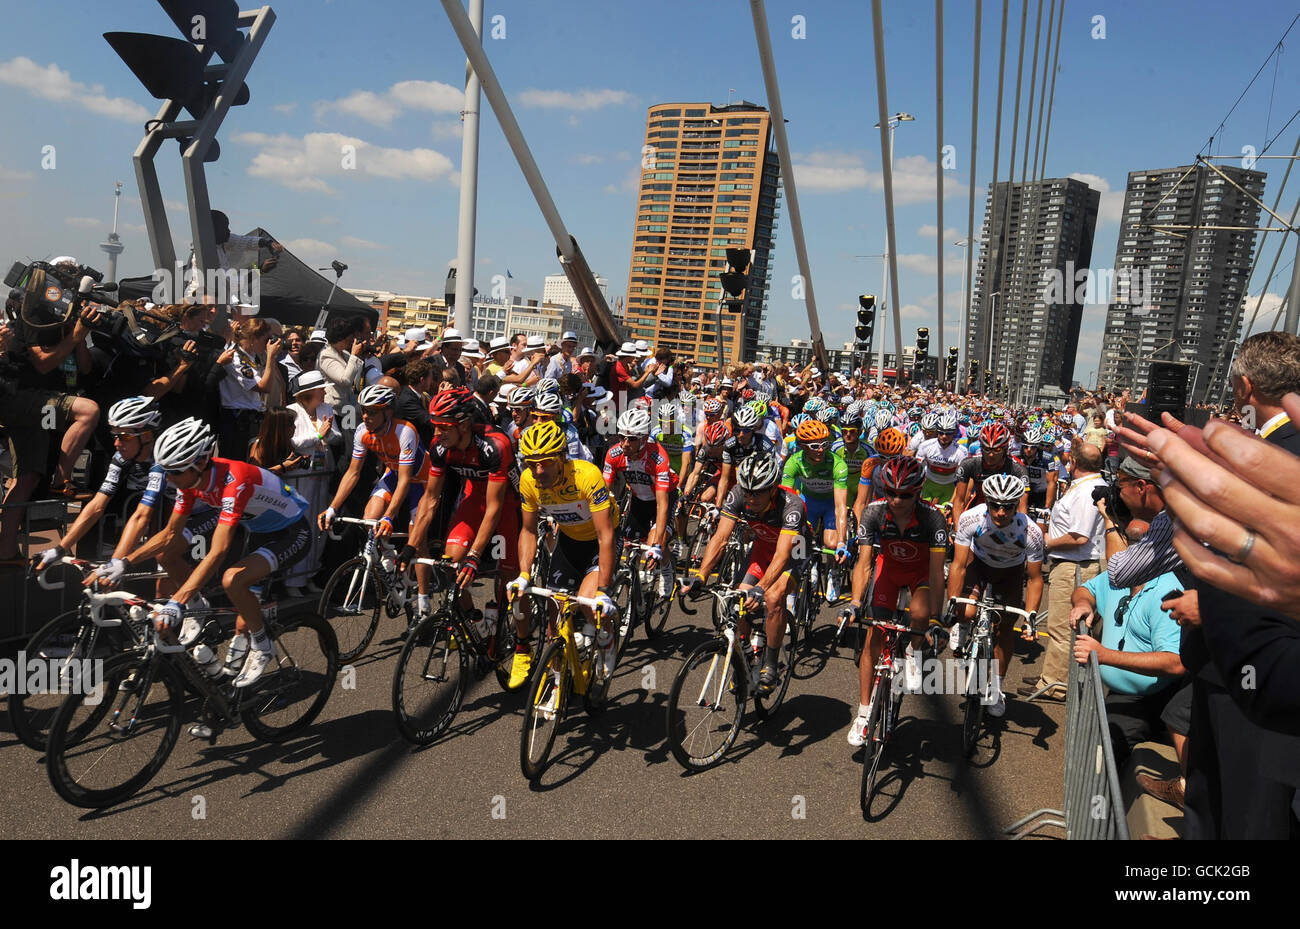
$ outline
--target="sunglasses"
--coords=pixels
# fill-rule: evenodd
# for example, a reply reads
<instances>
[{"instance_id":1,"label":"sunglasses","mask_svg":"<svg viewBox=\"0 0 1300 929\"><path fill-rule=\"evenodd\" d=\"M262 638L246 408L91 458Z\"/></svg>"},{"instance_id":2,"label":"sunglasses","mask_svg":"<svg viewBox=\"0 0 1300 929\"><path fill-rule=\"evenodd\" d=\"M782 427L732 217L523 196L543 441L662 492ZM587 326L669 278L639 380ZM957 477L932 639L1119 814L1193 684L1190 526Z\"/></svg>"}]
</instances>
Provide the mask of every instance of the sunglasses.
<instances>
[{"instance_id":1,"label":"sunglasses","mask_svg":"<svg viewBox=\"0 0 1300 929\"><path fill-rule=\"evenodd\" d=\"M132 439L138 439L142 433L136 432L116 431L111 433L112 439L126 441Z\"/></svg>"},{"instance_id":2,"label":"sunglasses","mask_svg":"<svg viewBox=\"0 0 1300 929\"><path fill-rule=\"evenodd\" d=\"M1005 510L1010 511L1014 511L1017 507L1019 503L997 503L989 501L988 506L990 511L998 510L999 511Z\"/></svg>"},{"instance_id":3,"label":"sunglasses","mask_svg":"<svg viewBox=\"0 0 1300 929\"><path fill-rule=\"evenodd\" d=\"M910 500L916 497L916 493L914 492L902 493L885 490L884 495L891 499L904 500Z\"/></svg>"},{"instance_id":4,"label":"sunglasses","mask_svg":"<svg viewBox=\"0 0 1300 929\"><path fill-rule=\"evenodd\" d=\"M803 446L806 450L815 452L824 451L828 448L828 442L823 441L804 443Z\"/></svg>"},{"instance_id":5,"label":"sunglasses","mask_svg":"<svg viewBox=\"0 0 1300 929\"><path fill-rule=\"evenodd\" d=\"M639 435L634 436L624 435L619 438L625 444L637 444L646 441L647 437Z\"/></svg>"},{"instance_id":6,"label":"sunglasses","mask_svg":"<svg viewBox=\"0 0 1300 929\"><path fill-rule=\"evenodd\" d=\"M846 438L855 438L859 435L861 430L857 428L846 427L841 429L841 434Z\"/></svg>"},{"instance_id":7,"label":"sunglasses","mask_svg":"<svg viewBox=\"0 0 1300 929\"><path fill-rule=\"evenodd\" d=\"M539 421L547 421L552 420L555 414L534 411L529 414L530 418Z\"/></svg>"},{"instance_id":8,"label":"sunglasses","mask_svg":"<svg viewBox=\"0 0 1300 929\"><path fill-rule=\"evenodd\" d=\"M551 463L557 463L562 460L561 456L546 456L544 457L526 457L524 460L526 465L530 467Z\"/></svg>"},{"instance_id":9,"label":"sunglasses","mask_svg":"<svg viewBox=\"0 0 1300 929\"><path fill-rule=\"evenodd\" d=\"M467 421L463 420L461 421L431 421L432 426L438 429L447 430L452 429Z\"/></svg>"}]
</instances>

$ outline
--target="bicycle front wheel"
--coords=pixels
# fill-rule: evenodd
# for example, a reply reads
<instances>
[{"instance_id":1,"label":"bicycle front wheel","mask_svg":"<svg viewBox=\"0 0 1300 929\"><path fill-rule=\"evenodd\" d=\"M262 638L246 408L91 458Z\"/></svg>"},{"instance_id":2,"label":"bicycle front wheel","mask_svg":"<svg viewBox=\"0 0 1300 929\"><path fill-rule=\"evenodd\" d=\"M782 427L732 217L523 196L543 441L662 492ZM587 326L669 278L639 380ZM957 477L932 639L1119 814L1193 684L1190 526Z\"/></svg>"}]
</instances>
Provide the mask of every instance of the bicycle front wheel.
<instances>
[{"instance_id":1,"label":"bicycle front wheel","mask_svg":"<svg viewBox=\"0 0 1300 929\"><path fill-rule=\"evenodd\" d=\"M306 614L285 622L272 632L276 655L276 661L259 680L241 695L242 717L251 735L267 742L283 742L314 721L326 704L335 682L339 665L338 647L332 627L316 614Z\"/></svg>"},{"instance_id":2,"label":"bicycle front wheel","mask_svg":"<svg viewBox=\"0 0 1300 929\"><path fill-rule=\"evenodd\" d=\"M876 682L871 699L863 749L863 765L860 783L860 806L864 818L869 816L870 803L874 795L878 772L887 745L885 732L884 713L884 706L892 691L892 675L884 672Z\"/></svg>"},{"instance_id":3,"label":"bicycle front wheel","mask_svg":"<svg viewBox=\"0 0 1300 929\"><path fill-rule=\"evenodd\" d=\"M449 616L441 612L426 619L407 639L399 656L392 687L392 704L398 729L406 740L417 745L430 745L450 726L461 705L468 675L468 650L454 633ZM509 664L506 665L506 681L509 677Z\"/></svg>"},{"instance_id":4,"label":"bicycle front wheel","mask_svg":"<svg viewBox=\"0 0 1300 929\"><path fill-rule=\"evenodd\" d=\"M356 557L342 564L329 579L320 601L319 612L333 629L338 643L339 661L345 665L361 656L377 630L384 598L378 575L364 557Z\"/></svg>"},{"instance_id":5,"label":"bicycle front wheel","mask_svg":"<svg viewBox=\"0 0 1300 929\"><path fill-rule=\"evenodd\" d=\"M69 696L58 712L50 729L46 768L53 788L66 802L79 807L97 809L120 803L142 789L162 767L174 746L181 728L185 690L172 669L160 660L126 652L105 661L99 692ZM78 732L85 733L78 739L69 737Z\"/></svg>"},{"instance_id":6,"label":"bicycle front wheel","mask_svg":"<svg viewBox=\"0 0 1300 929\"><path fill-rule=\"evenodd\" d=\"M567 702L573 680L564 653L564 639L552 638L544 648L527 685L528 701L526 705L521 735L521 770L527 779L534 782L541 777L547 766L550 753L558 731L563 722Z\"/></svg>"},{"instance_id":7,"label":"bicycle front wheel","mask_svg":"<svg viewBox=\"0 0 1300 929\"><path fill-rule=\"evenodd\" d=\"M964 702L964 715L962 737L963 754L968 758L974 754L980 734L984 710L983 696L977 685L980 654L979 642L975 642L969 650L966 678L966 694Z\"/></svg>"},{"instance_id":8,"label":"bicycle front wheel","mask_svg":"<svg viewBox=\"0 0 1300 929\"><path fill-rule=\"evenodd\" d=\"M674 757L687 771L703 770L718 764L737 739L748 690L748 671L736 650L730 648L725 638L716 638L703 643L689 654L674 679L667 704L667 741Z\"/></svg>"}]
</instances>

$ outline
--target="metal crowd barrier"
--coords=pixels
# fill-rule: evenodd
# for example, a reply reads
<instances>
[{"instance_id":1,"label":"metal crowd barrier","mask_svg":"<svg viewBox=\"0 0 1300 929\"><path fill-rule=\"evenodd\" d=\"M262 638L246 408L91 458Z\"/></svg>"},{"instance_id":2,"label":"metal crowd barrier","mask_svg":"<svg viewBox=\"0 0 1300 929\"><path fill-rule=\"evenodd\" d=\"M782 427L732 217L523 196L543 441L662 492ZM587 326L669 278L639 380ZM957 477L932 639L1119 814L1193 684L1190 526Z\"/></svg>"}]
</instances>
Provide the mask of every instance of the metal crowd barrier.
<instances>
[{"instance_id":1,"label":"metal crowd barrier","mask_svg":"<svg viewBox=\"0 0 1300 929\"><path fill-rule=\"evenodd\" d=\"M1071 657L1068 673L1065 729L1066 745L1064 772L1065 793L1064 810L1040 809L1010 825L1003 831L1018 840L1048 826L1065 828L1067 840L1130 839L1112 746L1097 655L1095 651L1090 653L1087 666L1081 665ZM1075 635L1088 633L1088 622L1084 620L1072 631L1071 654Z\"/></svg>"}]
</instances>

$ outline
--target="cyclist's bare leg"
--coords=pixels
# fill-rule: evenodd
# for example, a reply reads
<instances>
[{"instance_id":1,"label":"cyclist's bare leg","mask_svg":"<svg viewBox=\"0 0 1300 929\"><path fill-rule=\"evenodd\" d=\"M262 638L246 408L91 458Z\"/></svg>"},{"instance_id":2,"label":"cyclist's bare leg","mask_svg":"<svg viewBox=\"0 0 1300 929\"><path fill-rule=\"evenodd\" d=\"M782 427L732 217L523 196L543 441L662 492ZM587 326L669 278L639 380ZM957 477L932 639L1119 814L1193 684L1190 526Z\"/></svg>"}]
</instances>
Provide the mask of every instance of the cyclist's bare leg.
<instances>
[{"instance_id":1,"label":"cyclist's bare leg","mask_svg":"<svg viewBox=\"0 0 1300 929\"><path fill-rule=\"evenodd\" d=\"M790 582L790 570L781 574L773 585L765 593L767 645L774 650L779 650L784 637L786 622L786 597Z\"/></svg>"},{"instance_id":2,"label":"cyclist's bare leg","mask_svg":"<svg viewBox=\"0 0 1300 929\"><path fill-rule=\"evenodd\" d=\"M258 595L250 589L271 574L271 567L263 557L254 553L236 563L223 573L222 584L232 604L238 612L236 627L237 634L247 631L252 636L256 636L263 628L262 613Z\"/></svg>"},{"instance_id":3,"label":"cyclist's bare leg","mask_svg":"<svg viewBox=\"0 0 1300 929\"><path fill-rule=\"evenodd\" d=\"M166 572L166 576L157 580L157 596L170 598L188 578L194 567L185 557L192 542L187 542L184 533L177 533L168 546L155 557L161 569Z\"/></svg>"}]
</instances>

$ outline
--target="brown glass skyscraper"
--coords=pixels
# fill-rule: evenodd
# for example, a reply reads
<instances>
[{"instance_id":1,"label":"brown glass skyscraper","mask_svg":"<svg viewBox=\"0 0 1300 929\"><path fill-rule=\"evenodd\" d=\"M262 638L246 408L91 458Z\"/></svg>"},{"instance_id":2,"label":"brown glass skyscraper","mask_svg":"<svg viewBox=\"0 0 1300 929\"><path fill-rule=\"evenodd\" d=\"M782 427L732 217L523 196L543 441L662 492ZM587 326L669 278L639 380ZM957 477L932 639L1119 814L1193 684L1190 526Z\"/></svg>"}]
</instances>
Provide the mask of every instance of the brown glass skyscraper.
<instances>
[{"instance_id":1,"label":"brown glass skyscraper","mask_svg":"<svg viewBox=\"0 0 1300 929\"><path fill-rule=\"evenodd\" d=\"M712 368L717 366L717 328L720 287L718 273L727 269L726 248L750 248L754 254L742 313L722 312L725 362L754 359L764 314L779 192L779 160L770 146L770 115L766 109L743 102L721 107L705 103L664 103L648 111L625 315L631 339L645 339Z\"/></svg>"}]
</instances>

